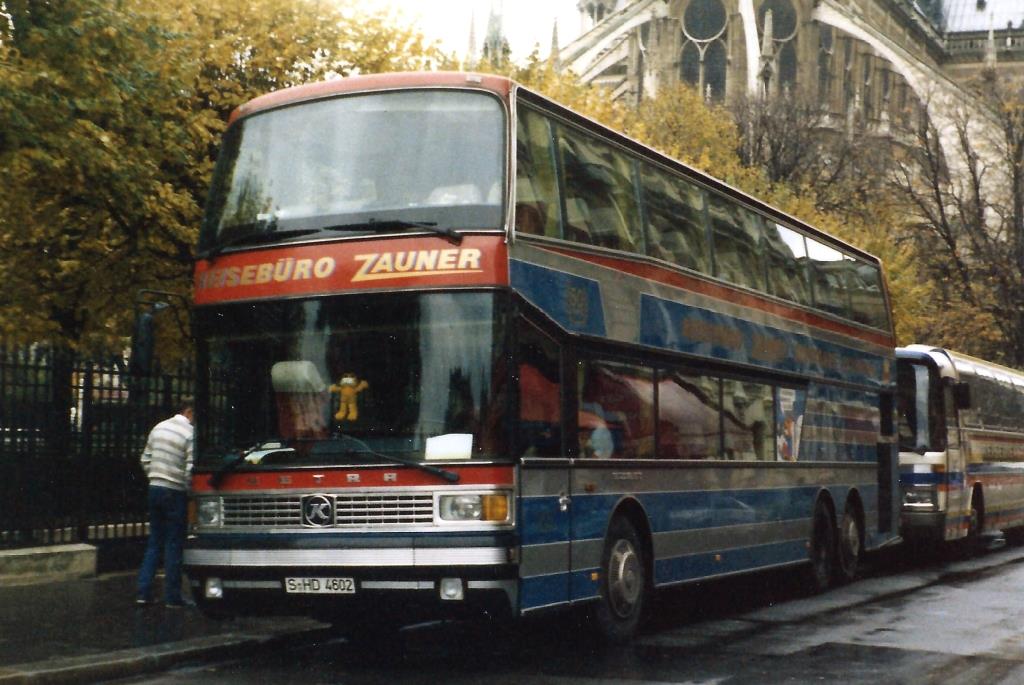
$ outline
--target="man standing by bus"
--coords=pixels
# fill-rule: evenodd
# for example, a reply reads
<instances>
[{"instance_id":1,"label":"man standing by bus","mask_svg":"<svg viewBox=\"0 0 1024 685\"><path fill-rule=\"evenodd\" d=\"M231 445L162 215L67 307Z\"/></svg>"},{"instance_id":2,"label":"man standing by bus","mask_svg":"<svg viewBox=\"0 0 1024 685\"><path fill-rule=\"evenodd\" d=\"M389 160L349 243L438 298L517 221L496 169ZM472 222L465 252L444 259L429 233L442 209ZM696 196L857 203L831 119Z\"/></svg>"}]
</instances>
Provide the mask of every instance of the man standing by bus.
<instances>
[{"instance_id":1,"label":"man standing by bus","mask_svg":"<svg viewBox=\"0 0 1024 685\"><path fill-rule=\"evenodd\" d=\"M157 424L151 431L141 458L141 465L148 479L148 506L150 529L148 541L137 583L136 603L140 605L153 604L153 582L162 554L164 558L165 579L164 596L165 607L178 608L185 606L181 590L181 566L187 514L187 491L193 463L194 428L192 424L194 410L192 397L181 399L178 414Z\"/></svg>"}]
</instances>

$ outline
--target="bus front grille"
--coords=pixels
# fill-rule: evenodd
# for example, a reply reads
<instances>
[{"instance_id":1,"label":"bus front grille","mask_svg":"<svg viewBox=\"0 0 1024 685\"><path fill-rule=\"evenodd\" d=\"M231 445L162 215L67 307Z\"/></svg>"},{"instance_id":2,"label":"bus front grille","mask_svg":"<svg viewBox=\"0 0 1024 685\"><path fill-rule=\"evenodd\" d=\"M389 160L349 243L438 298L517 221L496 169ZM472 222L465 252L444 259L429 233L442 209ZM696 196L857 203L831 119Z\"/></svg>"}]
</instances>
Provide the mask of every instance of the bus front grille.
<instances>
[{"instance_id":1,"label":"bus front grille","mask_svg":"<svg viewBox=\"0 0 1024 685\"><path fill-rule=\"evenodd\" d=\"M330 523L318 527L346 528L425 524L434 523L433 495L429 494L393 494L350 494L325 496L331 504L333 515ZM286 496L267 496L223 497L223 527L263 528L309 527L309 522L303 519L303 495Z\"/></svg>"},{"instance_id":2,"label":"bus front grille","mask_svg":"<svg viewBox=\"0 0 1024 685\"><path fill-rule=\"evenodd\" d=\"M251 497L224 497L223 502L223 517L225 527L277 527L300 526L302 522L301 498L297 496L255 496Z\"/></svg>"}]
</instances>

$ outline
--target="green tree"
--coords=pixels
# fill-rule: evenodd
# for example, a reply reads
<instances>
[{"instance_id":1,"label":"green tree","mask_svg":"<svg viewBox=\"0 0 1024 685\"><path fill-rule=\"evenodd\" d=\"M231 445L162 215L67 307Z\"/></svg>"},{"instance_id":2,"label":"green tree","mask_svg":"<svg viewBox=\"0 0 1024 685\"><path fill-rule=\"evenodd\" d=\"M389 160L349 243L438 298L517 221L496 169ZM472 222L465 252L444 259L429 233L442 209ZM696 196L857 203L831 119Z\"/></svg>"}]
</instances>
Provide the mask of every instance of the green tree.
<instances>
[{"instance_id":1,"label":"green tree","mask_svg":"<svg viewBox=\"0 0 1024 685\"><path fill-rule=\"evenodd\" d=\"M50 341L67 348L95 347L118 349L128 331L135 291L143 287L188 294L193 250L216 149L230 112L247 99L272 89L352 73L427 68L446 59L411 28L394 27L389 15L361 13L353 3L306 0L209 0L203 4L174 0L5 0L7 19L0 18L0 259L7 297L0 299L0 334L5 340Z\"/></svg>"},{"instance_id":2,"label":"green tree","mask_svg":"<svg viewBox=\"0 0 1024 685\"><path fill-rule=\"evenodd\" d=\"M998 77L990 71L974 86L985 109L982 113L955 112L949 134L954 143L943 145L943 137L933 124L917 129L917 145L898 161L895 183L909 201L912 224L907 236L916 244L924 272L935 286L931 312L929 342L948 345L976 355L1020 367L1024 365L1024 215L1024 82Z\"/></svg>"},{"instance_id":3,"label":"green tree","mask_svg":"<svg viewBox=\"0 0 1024 685\"><path fill-rule=\"evenodd\" d=\"M170 283L166 264L189 260L188 224L197 214L189 196L174 188L174 179L195 147L174 105L181 85L173 68L182 57L170 48L169 37L136 3L122 2L115 8L89 0L68 0L61 2L7 2L12 21L6 26L2 69L9 75L0 92L0 172L5 180L0 186L0 268L11 296L0 302L0 324L5 339L47 340L72 346L105 337L111 318L106 312L131 311L130 285L136 282L159 288Z\"/></svg>"},{"instance_id":4,"label":"green tree","mask_svg":"<svg viewBox=\"0 0 1024 685\"><path fill-rule=\"evenodd\" d=\"M477 66L478 70L506 76L555 101L603 124L621 131L631 131L636 123L635 111L612 97L611 93L604 88L582 83L574 72L557 70L551 61L541 57L535 49L523 65L510 64L498 67L485 60Z\"/></svg>"}]
</instances>

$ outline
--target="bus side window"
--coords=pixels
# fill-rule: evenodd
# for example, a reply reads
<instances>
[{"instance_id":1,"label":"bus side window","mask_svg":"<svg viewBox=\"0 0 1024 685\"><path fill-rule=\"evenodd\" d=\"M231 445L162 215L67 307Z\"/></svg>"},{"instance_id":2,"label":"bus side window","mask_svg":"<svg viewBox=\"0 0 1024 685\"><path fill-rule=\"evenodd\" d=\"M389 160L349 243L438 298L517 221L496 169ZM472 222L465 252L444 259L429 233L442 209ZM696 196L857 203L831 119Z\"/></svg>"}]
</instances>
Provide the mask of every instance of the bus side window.
<instances>
[{"instance_id":1,"label":"bus side window","mask_svg":"<svg viewBox=\"0 0 1024 685\"><path fill-rule=\"evenodd\" d=\"M773 390L771 386L743 381L725 379L723 387L723 408L725 455L727 459L742 460L775 461L774 412Z\"/></svg>"},{"instance_id":2,"label":"bus side window","mask_svg":"<svg viewBox=\"0 0 1024 685\"><path fill-rule=\"evenodd\" d=\"M558 193L550 123L541 115L525 108L520 108L517 135L517 164L515 210L515 230L521 233L551 237L561 237L559 222Z\"/></svg>"},{"instance_id":3,"label":"bus side window","mask_svg":"<svg viewBox=\"0 0 1024 685\"><path fill-rule=\"evenodd\" d=\"M810 290L807 282L806 269L806 246L802 235L780 224L768 221L765 232L765 252L766 256L769 292L774 295L790 301L802 304L811 304Z\"/></svg>"},{"instance_id":4,"label":"bus side window","mask_svg":"<svg viewBox=\"0 0 1024 685\"><path fill-rule=\"evenodd\" d=\"M848 313L845 270L846 264L843 254L838 250L807 237L806 241L811 268L814 301L817 308L826 312L846 317Z\"/></svg>"},{"instance_id":5,"label":"bus side window","mask_svg":"<svg viewBox=\"0 0 1024 685\"><path fill-rule=\"evenodd\" d=\"M710 273L710 261L705 227L704 194L699 187L648 164L643 164L641 168L644 213L647 230L647 255L704 273Z\"/></svg>"},{"instance_id":6,"label":"bus side window","mask_svg":"<svg viewBox=\"0 0 1024 685\"><path fill-rule=\"evenodd\" d=\"M580 389L578 422L579 452L582 457L602 459L614 458L645 459L654 457L654 389L652 369L623 363L587 361L580 363L578 384Z\"/></svg>"},{"instance_id":7,"label":"bus side window","mask_svg":"<svg viewBox=\"0 0 1024 685\"><path fill-rule=\"evenodd\" d=\"M850 294L851 314L855 321L885 330L889 329L889 319L884 294L880 269L874 265L851 260L850 267L847 272L847 280L846 284Z\"/></svg>"},{"instance_id":8,"label":"bus side window","mask_svg":"<svg viewBox=\"0 0 1024 685\"><path fill-rule=\"evenodd\" d=\"M971 399L971 405L969 409L960 410L960 420L965 427L978 428L983 427L981 416L981 407L984 403L983 394L976 376L968 376L962 381L968 386Z\"/></svg>"},{"instance_id":9,"label":"bus side window","mask_svg":"<svg viewBox=\"0 0 1024 685\"><path fill-rule=\"evenodd\" d=\"M720 412L720 382L717 378L666 371L659 373L658 392L658 436L657 457L667 459L717 459L720 455L721 435Z\"/></svg>"},{"instance_id":10,"label":"bus side window","mask_svg":"<svg viewBox=\"0 0 1024 685\"><path fill-rule=\"evenodd\" d=\"M634 252L642 250L642 239L633 178L633 163L630 158L596 139L565 127L559 127L559 142L567 202L567 224L573 225L571 199L576 198L578 212L588 223L585 236L581 241L612 249ZM567 238L577 240L574 236L567 234Z\"/></svg>"},{"instance_id":11,"label":"bus side window","mask_svg":"<svg viewBox=\"0 0 1024 685\"><path fill-rule=\"evenodd\" d=\"M522 322L519 327L516 359L519 396L518 401L519 413L516 434L518 456L531 457L557 457L561 455L562 446L561 415L561 372L560 351L557 344L529 323Z\"/></svg>"},{"instance_id":12,"label":"bus side window","mask_svg":"<svg viewBox=\"0 0 1024 685\"><path fill-rule=\"evenodd\" d=\"M759 290L765 290L761 254L761 220L760 216L726 199L714 194L709 194L709 215L713 232L713 247L716 276L736 285L743 286Z\"/></svg>"}]
</instances>

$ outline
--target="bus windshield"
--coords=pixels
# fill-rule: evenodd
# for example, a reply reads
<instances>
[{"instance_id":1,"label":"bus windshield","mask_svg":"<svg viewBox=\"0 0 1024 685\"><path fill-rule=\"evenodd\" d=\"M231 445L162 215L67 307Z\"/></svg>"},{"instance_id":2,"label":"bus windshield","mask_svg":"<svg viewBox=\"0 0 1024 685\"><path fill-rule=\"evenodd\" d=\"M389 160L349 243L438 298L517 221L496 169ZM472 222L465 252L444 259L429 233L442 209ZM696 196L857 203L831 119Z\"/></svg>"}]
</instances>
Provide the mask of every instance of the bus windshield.
<instances>
[{"instance_id":1,"label":"bus windshield","mask_svg":"<svg viewBox=\"0 0 1024 685\"><path fill-rule=\"evenodd\" d=\"M233 461L240 468L388 463L388 459L447 462L498 458L505 454L503 420L505 370L501 371L504 297L493 293L455 293L356 295L230 305L196 312L200 354L209 370L197 395L197 468L219 468Z\"/></svg>"},{"instance_id":2,"label":"bus windshield","mask_svg":"<svg viewBox=\"0 0 1024 685\"><path fill-rule=\"evenodd\" d=\"M354 95L311 101L251 115L234 124L226 134L212 183L199 246L200 252L246 242L249 237L260 242L326 230L366 234L375 228L392 229L413 223L448 229L499 229L502 224L505 142L503 109L498 99L481 93L453 90L415 90L399 92Z\"/></svg>"},{"instance_id":3,"label":"bus windshield","mask_svg":"<svg viewBox=\"0 0 1024 685\"><path fill-rule=\"evenodd\" d=\"M921 453L943 449L940 422L937 415L938 397L933 388L931 381L933 374L927 365L902 359L897 361L897 378L899 434L899 450Z\"/></svg>"}]
</instances>

